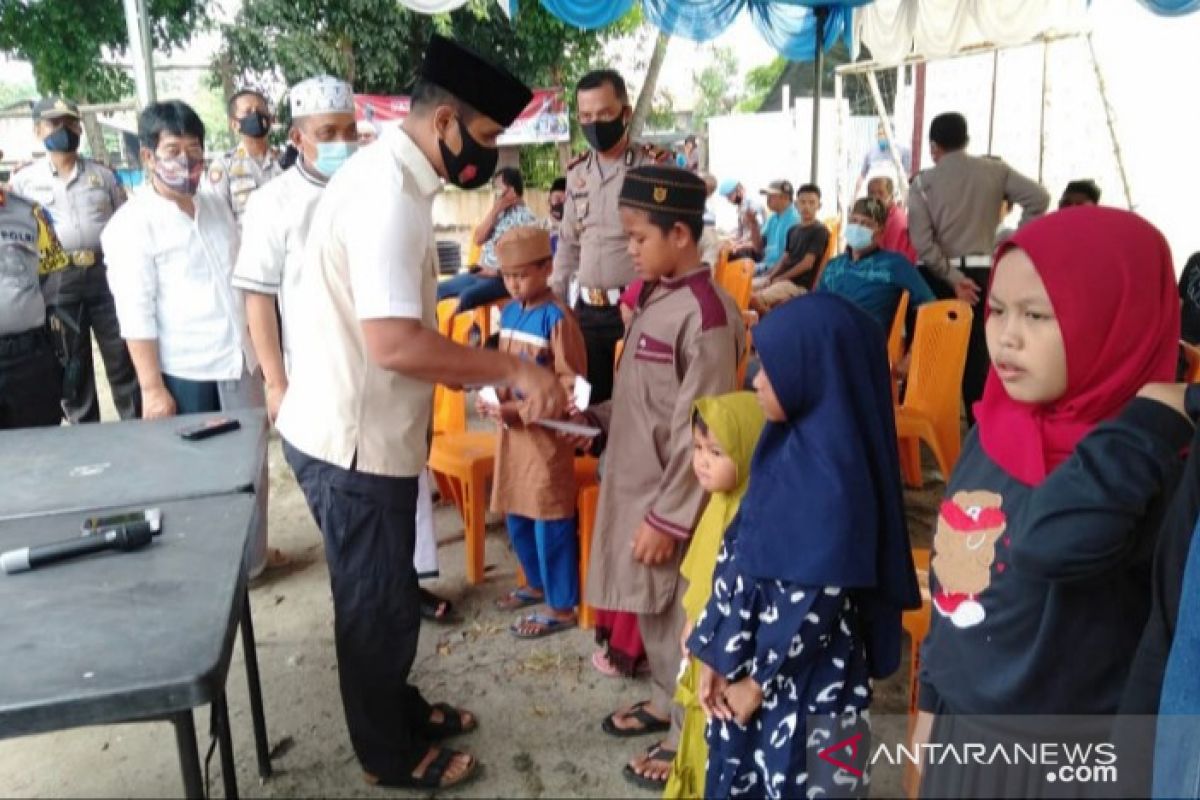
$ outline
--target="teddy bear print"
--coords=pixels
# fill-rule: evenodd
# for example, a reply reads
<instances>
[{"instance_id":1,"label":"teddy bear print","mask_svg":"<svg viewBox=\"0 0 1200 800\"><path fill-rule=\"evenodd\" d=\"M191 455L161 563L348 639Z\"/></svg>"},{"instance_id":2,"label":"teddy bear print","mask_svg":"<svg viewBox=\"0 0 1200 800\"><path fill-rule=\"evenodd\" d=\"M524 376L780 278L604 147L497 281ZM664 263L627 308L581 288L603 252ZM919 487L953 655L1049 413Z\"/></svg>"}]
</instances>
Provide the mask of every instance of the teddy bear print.
<instances>
[{"instance_id":1,"label":"teddy bear print","mask_svg":"<svg viewBox=\"0 0 1200 800\"><path fill-rule=\"evenodd\" d=\"M937 523L931 567L937 578L938 589L933 599L934 608L959 628L970 628L982 622L986 615L983 607L976 597L990 585L996 544L1006 530L1006 516L1001 509L1003 499L992 491L958 492L949 500L943 501Z\"/></svg>"}]
</instances>

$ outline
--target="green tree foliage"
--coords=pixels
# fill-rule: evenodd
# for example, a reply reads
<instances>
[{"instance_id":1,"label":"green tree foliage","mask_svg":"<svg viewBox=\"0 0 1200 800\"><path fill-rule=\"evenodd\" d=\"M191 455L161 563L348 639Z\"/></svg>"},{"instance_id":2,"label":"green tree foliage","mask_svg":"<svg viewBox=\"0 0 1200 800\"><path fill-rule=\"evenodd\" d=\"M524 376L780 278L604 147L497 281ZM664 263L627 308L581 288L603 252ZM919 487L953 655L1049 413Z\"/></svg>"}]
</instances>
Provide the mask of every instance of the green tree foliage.
<instances>
[{"instance_id":1,"label":"green tree foliage","mask_svg":"<svg viewBox=\"0 0 1200 800\"><path fill-rule=\"evenodd\" d=\"M770 63L753 68L747 73L743 95L744 99L737 104L736 111L743 113L753 113L758 111L766 97L782 75L788 63L782 56L776 56Z\"/></svg>"},{"instance_id":2,"label":"green tree foliage","mask_svg":"<svg viewBox=\"0 0 1200 800\"><path fill-rule=\"evenodd\" d=\"M698 72L693 73L693 80L697 95L696 103L693 112L692 129L697 132L704 132L707 120L711 117L729 114L734 110L735 102L734 79L738 71L738 62L732 48L713 46L711 50L711 56L705 67Z\"/></svg>"},{"instance_id":3,"label":"green tree foliage","mask_svg":"<svg viewBox=\"0 0 1200 800\"><path fill-rule=\"evenodd\" d=\"M125 52L129 43L122 0L0 0L0 49L32 63L38 90L43 93L58 93L81 101L96 102L115 101L130 93L133 87L131 76L119 67L103 61L105 57ZM205 0L146 0L156 49L169 50L185 43L208 22Z\"/></svg>"},{"instance_id":4,"label":"green tree foliage","mask_svg":"<svg viewBox=\"0 0 1200 800\"><path fill-rule=\"evenodd\" d=\"M38 95L35 85L28 81L20 81L16 82L0 82L0 109L16 103L33 99Z\"/></svg>"},{"instance_id":5,"label":"green tree foliage","mask_svg":"<svg viewBox=\"0 0 1200 800\"><path fill-rule=\"evenodd\" d=\"M409 11L394 0L246 0L233 25L223 26L226 57L245 82L255 82L265 75L276 75L290 84L319 73L338 74L351 82L359 93L403 94L415 79L426 41L434 30L447 34L509 67L525 81L534 85L572 85L597 59L607 38L627 30L632 23L626 19L603 31L580 31L559 21L537 3L522 4L514 20L507 19L494 2L479 0L449 14L429 16Z\"/></svg>"}]
</instances>

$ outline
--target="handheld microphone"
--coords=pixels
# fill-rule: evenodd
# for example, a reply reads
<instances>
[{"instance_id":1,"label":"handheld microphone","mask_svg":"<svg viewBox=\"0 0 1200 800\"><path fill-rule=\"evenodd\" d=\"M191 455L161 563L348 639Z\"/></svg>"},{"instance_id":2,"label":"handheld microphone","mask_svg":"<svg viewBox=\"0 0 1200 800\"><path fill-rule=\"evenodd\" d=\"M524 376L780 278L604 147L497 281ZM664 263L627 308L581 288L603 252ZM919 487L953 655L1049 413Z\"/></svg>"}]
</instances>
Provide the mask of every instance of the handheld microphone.
<instances>
[{"instance_id":1,"label":"handheld microphone","mask_svg":"<svg viewBox=\"0 0 1200 800\"><path fill-rule=\"evenodd\" d=\"M0 566L6 574L14 574L57 562L105 550L114 550L124 552L135 550L149 543L153 538L154 526L149 522L144 520L97 530L92 534L40 545L30 546L8 551L0 554Z\"/></svg>"}]
</instances>

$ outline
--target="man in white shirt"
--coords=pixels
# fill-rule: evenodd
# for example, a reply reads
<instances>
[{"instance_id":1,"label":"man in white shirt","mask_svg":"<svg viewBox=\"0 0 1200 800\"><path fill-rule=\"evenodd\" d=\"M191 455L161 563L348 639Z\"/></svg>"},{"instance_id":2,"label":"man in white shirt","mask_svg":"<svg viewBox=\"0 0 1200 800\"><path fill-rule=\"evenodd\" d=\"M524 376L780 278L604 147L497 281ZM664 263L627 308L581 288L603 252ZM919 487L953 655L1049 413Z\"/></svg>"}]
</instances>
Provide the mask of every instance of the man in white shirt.
<instances>
[{"instance_id":1,"label":"man in white shirt","mask_svg":"<svg viewBox=\"0 0 1200 800\"><path fill-rule=\"evenodd\" d=\"M324 537L335 610L335 634L341 692L352 746L370 784L437 790L461 783L477 774L477 759L430 742L475 729L475 716L444 703L431 706L407 680L416 654L420 622L417 577L413 565L418 476L427 462L434 381L449 385L508 384L526 399L525 420L560 414L568 400L554 373L505 353L458 346L437 332L435 314L437 259L431 208L443 178L468 189L486 185L499 158L495 140L529 102L532 93L512 75L437 34L429 45L404 126L387 130L374 145L361 150L330 180L310 226L299 290L299 311L305 325L294 327L290 381L278 418L284 451Z\"/></svg>"},{"instance_id":2,"label":"man in white shirt","mask_svg":"<svg viewBox=\"0 0 1200 800\"><path fill-rule=\"evenodd\" d=\"M289 137L299 154L294 166L249 196L242 219L242 241L233 276L233 286L243 291L250 338L264 374L268 414L274 422L288 386L292 326L299 323L292 310L303 264L305 242L316 207L330 178L358 148L353 89L348 83L329 76L319 76L297 83L289 92L292 126ZM427 473L421 475L415 566L420 578L437 577L439 571L431 489ZM456 619L450 602L422 589L422 617L441 624ZM271 567L286 565L290 559L273 547L267 553Z\"/></svg>"},{"instance_id":3,"label":"man in white shirt","mask_svg":"<svg viewBox=\"0 0 1200 800\"><path fill-rule=\"evenodd\" d=\"M126 340L142 393L144 418L151 419L183 414L263 406L262 380L254 375L258 367L246 336L241 298L229 282L238 248L237 228L228 205L211 193L196 193L204 168L204 126L194 110L178 100L147 105L139 117L140 154L150 182L116 212L100 236L122 336ZM251 575L261 572L266 552L266 480L258 487L259 529L250 557Z\"/></svg>"}]
</instances>

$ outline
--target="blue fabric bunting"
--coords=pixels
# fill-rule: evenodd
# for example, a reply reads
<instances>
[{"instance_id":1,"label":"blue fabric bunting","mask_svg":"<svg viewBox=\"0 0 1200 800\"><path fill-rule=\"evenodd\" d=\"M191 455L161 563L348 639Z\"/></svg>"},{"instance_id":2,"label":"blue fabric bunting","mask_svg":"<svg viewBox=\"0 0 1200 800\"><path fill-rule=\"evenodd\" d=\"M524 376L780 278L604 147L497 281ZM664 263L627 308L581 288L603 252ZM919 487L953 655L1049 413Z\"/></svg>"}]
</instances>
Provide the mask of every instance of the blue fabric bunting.
<instances>
[{"instance_id":1,"label":"blue fabric bunting","mask_svg":"<svg viewBox=\"0 0 1200 800\"><path fill-rule=\"evenodd\" d=\"M1142 5L1154 13L1163 16L1179 16L1200 10L1200 0L1138 0Z\"/></svg>"},{"instance_id":2,"label":"blue fabric bunting","mask_svg":"<svg viewBox=\"0 0 1200 800\"><path fill-rule=\"evenodd\" d=\"M791 61L805 62L814 60L816 55L816 16L811 9L802 5L792 5L773 0L750 0L749 10L756 28L765 41L787 59ZM853 9L839 4L830 8L825 27L823 49L828 50L842 37L845 42L847 50L851 50L853 33Z\"/></svg>"},{"instance_id":3,"label":"blue fabric bunting","mask_svg":"<svg viewBox=\"0 0 1200 800\"><path fill-rule=\"evenodd\" d=\"M539 0L544 7L562 21L577 28L590 29L601 28L616 22L632 8L636 0Z\"/></svg>"},{"instance_id":4,"label":"blue fabric bunting","mask_svg":"<svg viewBox=\"0 0 1200 800\"><path fill-rule=\"evenodd\" d=\"M711 40L730 27L746 5L746 0L642 0L644 17L658 29L672 35L698 42Z\"/></svg>"},{"instance_id":5,"label":"blue fabric bunting","mask_svg":"<svg viewBox=\"0 0 1200 800\"><path fill-rule=\"evenodd\" d=\"M791 61L812 61L816 54L815 32L816 20L812 7L819 6L829 7L823 46L829 50L841 37L849 50L852 43L853 29L853 9L873 0L641 0L645 18L657 28L671 35L699 42L711 40L729 28L741 12L749 12L761 36L782 55ZM580 28L593 29L610 25L630 10L636 0L540 0L543 6L562 21Z\"/></svg>"}]
</instances>

